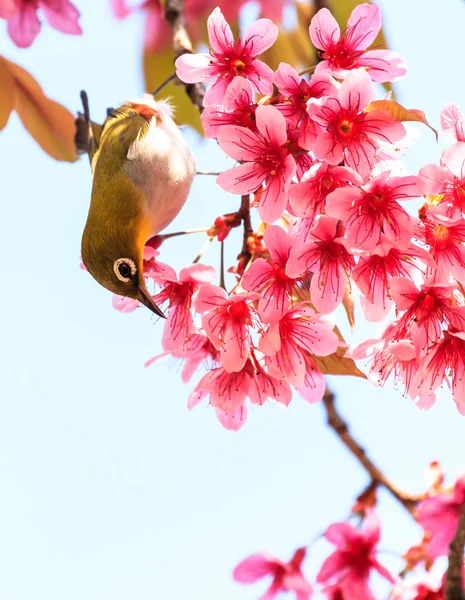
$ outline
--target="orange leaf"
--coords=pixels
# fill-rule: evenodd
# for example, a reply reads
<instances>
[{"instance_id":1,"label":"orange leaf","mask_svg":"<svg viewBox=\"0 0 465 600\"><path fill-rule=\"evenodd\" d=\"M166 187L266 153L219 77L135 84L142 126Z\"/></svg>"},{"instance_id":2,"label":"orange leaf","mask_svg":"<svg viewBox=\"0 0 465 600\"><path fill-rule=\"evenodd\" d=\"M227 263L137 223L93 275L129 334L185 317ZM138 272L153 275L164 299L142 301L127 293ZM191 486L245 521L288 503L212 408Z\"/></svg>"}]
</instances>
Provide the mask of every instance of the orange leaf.
<instances>
[{"instance_id":1,"label":"orange leaf","mask_svg":"<svg viewBox=\"0 0 465 600\"><path fill-rule=\"evenodd\" d=\"M358 368L353 360L344 356L346 349L343 347L339 347L336 352L329 356L323 357L314 356L315 359L322 373L329 375L349 375L366 379L366 375ZM334 330L340 341L344 343L344 339L337 325Z\"/></svg>"},{"instance_id":2,"label":"orange leaf","mask_svg":"<svg viewBox=\"0 0 465 600\"><path fill-rule=\"evenodd\" d=\"M26 129L34 138L46 153L58 160L72 162L77 160L74 140L75 132L75 119L72 113L60 104L46 97L38 83L25 69L6 59L1 59L7 66L15 85L14 107Z\"/></svg>"},{"instance_id":3,"label":"orange leaf","mask_svg":"<svg viewBox=\"0 0 465 600\"><path fill-rule=\"evenodd\" d=\"M395 120L400 122L409 121L419 122L424 124L434 132L436 137L436 142L438 139L438 132L429 124L423 111L416 109L407 109L397 102L390 100L378 100L372 102L366 107L365 112L371 112L377 110L383 110L389 113Z\"/></svg>"},{"instance_id":4,"label":"orange leaf","mask_svg":"<svg viewBox=\"0 0 465 600\"><path fill-rule=\"evenodd\" d=\"M9 120L9 117L14 107L14 98L15 94L14 92L15 84L5 60L0 56L0 130L4 128Z\"/></svg>"}]
</instances>

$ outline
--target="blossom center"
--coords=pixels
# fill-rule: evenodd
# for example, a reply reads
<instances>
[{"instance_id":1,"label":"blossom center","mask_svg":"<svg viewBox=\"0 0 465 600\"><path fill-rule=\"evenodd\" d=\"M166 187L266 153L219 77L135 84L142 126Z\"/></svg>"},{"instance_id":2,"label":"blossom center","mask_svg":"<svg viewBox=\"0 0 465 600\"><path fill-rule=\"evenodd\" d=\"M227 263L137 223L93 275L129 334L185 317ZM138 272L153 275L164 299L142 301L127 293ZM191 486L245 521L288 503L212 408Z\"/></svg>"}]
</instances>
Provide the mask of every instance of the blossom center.
<instances>
[{"instance_id":1,"label":"blossom center","mask_svg":"<svg viewBox=\"0 0 465 600\"><path fill-rule=\"evenodd\" d=\"M234 317L240 317L242 318L248 315L248 308L245 302L235 302L231 303L228 309L230 315Z\"/></svg>"},{"instance_id":2,"label":"blossom center","mask_svg":"<svg viewBox=\"0 0 465 600\"><path fill-rule=\"evenodd\" d=\"M236 60L232 60L230 64L232 69L237 73L240 74L244 69L246 65L243 61L239 59L234 59Z\"/></svg>"},{"instance_id":3,"label":"blossom center","mask_svg":"<svg viewBox=\"0 0 465 600\"><path fill-rule=\"evenodd\" d=\"M339 123L338 128L339 132L344 136L350 136L352 132L354 123L346 119L344 119Z\"/></svg>"}]
</instances>

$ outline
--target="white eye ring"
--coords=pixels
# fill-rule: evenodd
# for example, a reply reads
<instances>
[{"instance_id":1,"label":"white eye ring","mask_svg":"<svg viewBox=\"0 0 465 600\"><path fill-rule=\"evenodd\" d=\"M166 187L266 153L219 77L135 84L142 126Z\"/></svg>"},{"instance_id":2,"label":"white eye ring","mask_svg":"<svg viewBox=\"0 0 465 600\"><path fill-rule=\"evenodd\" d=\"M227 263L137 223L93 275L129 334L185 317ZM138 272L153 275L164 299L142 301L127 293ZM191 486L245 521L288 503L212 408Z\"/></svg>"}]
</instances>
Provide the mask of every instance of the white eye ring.
<instances>
[{"instance_id":1,"label":"white eye ring","mask_svg":"<svg viewBox=\"0 0 465 600\"><path fill-rule=\"evenodd\" d=\"M136 274L137 270L136 264L132 259L128 258L120 258L115 261L113 267L114 272L117 277L121 282L128 283L131 279ZM122 274L121 270L122 265L124 265L123 272ZM126 275L126 271L128 271Z\"/></svg>"}]
</instances>

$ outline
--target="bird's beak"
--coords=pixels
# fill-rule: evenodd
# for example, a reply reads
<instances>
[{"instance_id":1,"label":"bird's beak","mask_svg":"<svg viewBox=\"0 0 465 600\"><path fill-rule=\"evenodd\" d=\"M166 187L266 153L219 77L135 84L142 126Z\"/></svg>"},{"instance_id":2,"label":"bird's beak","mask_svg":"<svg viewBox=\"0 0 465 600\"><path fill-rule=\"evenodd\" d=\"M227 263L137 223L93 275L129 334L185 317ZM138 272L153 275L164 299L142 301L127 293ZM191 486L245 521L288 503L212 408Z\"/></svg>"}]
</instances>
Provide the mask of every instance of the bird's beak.
<instances>
[{"instance_id":1,"label":"bird's beak","mask_svg":"<svg viewBox=\"0 0 465 600\"><path fill-rule=\"evenodd\" d=\"M138 291L138 295L137 299L143 304L150 310L157 315L163 318L167 318L161 310L153 300L151 296L144 283L139 285Z\"/></svg>"}]
</instances>

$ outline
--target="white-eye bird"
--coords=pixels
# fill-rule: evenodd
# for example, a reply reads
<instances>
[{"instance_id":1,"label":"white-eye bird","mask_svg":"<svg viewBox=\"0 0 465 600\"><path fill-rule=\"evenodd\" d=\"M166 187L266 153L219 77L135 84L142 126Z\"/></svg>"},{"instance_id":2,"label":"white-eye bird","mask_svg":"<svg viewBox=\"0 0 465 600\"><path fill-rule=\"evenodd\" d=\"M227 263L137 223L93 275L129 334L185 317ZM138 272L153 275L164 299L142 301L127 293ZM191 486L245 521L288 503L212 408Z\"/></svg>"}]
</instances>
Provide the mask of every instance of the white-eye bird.
<instances>
[{"instance_id":1,"label":"white-eye bird","mask_svg":"<svg viewBox=\"0 0 465 600\"><path fill-rule=\"evenodd\" d=\"M90 121L87 97L83 91L84 115L78 115L76 140L77 150L88 152L93 174L93 182L89 212L82 238L82 259L88 271L101 285L116 294L138 300L159 316L165 316L153 300L146 286L143 269L143 253L146 242L166 227L177 215L186 201L195 173L195 163L190 150L180 130L173 120L171 107L166 101L155 101L151 95L145 94L141 99L125 102L119 109L109 109L107 118L101 127Z\"/></svg>"}]
</instances>

